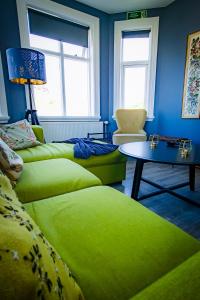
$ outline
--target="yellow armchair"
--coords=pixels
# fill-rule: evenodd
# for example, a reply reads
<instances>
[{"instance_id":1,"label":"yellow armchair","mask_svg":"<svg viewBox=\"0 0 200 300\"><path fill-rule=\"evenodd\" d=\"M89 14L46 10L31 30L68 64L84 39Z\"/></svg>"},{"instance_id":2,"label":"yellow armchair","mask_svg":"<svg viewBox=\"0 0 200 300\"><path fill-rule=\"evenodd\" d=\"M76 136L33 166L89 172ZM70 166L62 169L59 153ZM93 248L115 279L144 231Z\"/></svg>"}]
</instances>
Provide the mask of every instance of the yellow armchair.
<instances>
[{"instance_id":1,"label":"yellow armchair","mask_svg":"<svg viewBox=\"0 0 200 300\"><path fill-rule=\"evenodd\" d=\"M115 113L116 120L118 128L113 134L113 143L118 145L131 142L140 141L145 141L147 138L146 132L143 129L145 122L147 113L145 109L117 109Z\"/></svg>"}]
</instances>

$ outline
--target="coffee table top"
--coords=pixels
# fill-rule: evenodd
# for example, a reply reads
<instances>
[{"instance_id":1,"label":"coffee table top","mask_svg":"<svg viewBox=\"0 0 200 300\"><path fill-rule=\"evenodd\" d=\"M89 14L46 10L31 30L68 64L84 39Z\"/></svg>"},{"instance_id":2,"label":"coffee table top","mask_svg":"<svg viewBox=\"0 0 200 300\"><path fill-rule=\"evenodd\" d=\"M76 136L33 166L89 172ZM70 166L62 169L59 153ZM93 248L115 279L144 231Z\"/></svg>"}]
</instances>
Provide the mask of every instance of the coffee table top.
<instances>
[{"instance_id":1,"label":"coffee table top","mask_svg":"<svg viewBox=\"0 0 200 300\"><path fill-rule=\"evenodd\" d=\"M187 165L200 165L200 145L192 145L192 149L188 156L186 158L182 158L179 150L178 147L172 147L168 146L166 142L164 142L160 141L157 146L156 148L152 149L150 146L150 142L146 141L147 142L134 142L121 145L120 144L119 151L122 153L126 155L137 159L141 159L147 161L157 162L159 163Z\"/></svg>"}]
</instances>

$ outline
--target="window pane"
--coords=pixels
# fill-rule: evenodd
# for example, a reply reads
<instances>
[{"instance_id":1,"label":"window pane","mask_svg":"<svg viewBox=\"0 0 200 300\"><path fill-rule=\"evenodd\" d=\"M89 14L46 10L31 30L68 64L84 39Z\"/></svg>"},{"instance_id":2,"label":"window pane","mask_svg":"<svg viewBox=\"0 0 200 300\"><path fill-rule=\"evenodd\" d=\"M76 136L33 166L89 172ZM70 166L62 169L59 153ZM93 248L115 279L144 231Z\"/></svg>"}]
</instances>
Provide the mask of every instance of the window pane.
<instances>
[{"instance_id":1,"label":"window pane","mask_svg":"<svg viewBox=\"0 0 200 300\"><path fill-rule=\"evenodd\" d=\"M81 57L87 58L88 56L88 48L83 47L76 45L68 43L63 42L63 48L64 54L68 54L69 55Z\"/></svg>"},{"instance_id":2,"label":"window pane","mask_svg":"<svg viewBox=\"0 0 200 300\"><path fill-rule=\"evenodd\" d=\"M36 107L38 111L39 115L46 116L59 116L63 115L62 94L61 76L60 59L59 57L53 55L49 55L45 55L46 64L47 84L42 85L34 86L34 95L35 99Z\"/></svg>"},{"instance_id":3,"label":"window pane","mask_svg":"<svg viewBox=\"0 0 200 300\"><path fill-rule=\"evenodd\" d=\"M149 38L147 37L143 37L145 38L126 38L122 39L123 41L123 61L135 61L148 60L149 54Z\"/></svg>"},{"instance_id":4,"label":"window pane","mask_svg":"<svg viewBox=\"0 0 200 300\"><path fill-rule=\"evenodd\" d=\"M30 34L30 46L34 48L38 48L40 49L53 51L58 52L60 49L60 42L56 40L32 34Z\"/></svg>"},{"instance_id":5,"label":"window pane","mask_svg":"<svg viewBox=\"0 0 200 300\"><path fill-rule=\"evenodd\" d=\"M88 62L77 60L69 59L65 59L64 63L65 73L65 78L66 100L66 108L68 116L90 116L90 106L89 83L89 67Z\"/></svg>"},{"instance_id":6,"label":"window pane","mask_svg":"<svg viewBox=\"0 0 200 300\"><path fill-rule=\"evenodd\" d=\"M146 66L136 66L132 67L125 67L124 70L124 102L125 108L144 107L145 101L145 92L146 72Z\"/></svg>"}]
</instances>

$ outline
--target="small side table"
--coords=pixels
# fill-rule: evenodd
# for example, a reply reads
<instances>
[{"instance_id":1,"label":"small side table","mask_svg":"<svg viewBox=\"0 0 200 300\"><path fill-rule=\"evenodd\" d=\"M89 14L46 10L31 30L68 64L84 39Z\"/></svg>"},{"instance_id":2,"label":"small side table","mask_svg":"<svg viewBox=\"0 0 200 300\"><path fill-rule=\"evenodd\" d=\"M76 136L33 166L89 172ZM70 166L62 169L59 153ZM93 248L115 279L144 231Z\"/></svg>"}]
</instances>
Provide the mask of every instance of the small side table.
<instances>
[{"instance_id":1,"label":"small side table","mask_svg":"<svg viewBox=\"0 0 200 300\"><path fill-rule=\"evenodd\" d=\"M92 138L93 140L97 140L112 144L112 136L110 132L106 132L106 133L104 132L98 133L92 132L94 133L89 133L87 134L87 138ZM96 137L99 136L101 137Z\"/></svg>"}]
</instances>

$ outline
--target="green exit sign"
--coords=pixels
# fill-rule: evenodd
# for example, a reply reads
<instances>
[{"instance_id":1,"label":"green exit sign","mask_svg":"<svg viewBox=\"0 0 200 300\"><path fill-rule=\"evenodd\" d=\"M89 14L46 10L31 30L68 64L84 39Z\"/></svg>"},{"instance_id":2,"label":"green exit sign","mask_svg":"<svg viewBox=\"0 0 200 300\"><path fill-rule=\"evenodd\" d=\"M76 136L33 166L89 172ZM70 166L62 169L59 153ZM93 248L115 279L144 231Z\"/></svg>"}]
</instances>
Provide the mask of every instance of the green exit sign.
<instances>
[{"instance_id":1,"label":"green exit sign","mask_svg":"<svg viewBox=\"0 0 200 300\"><path fill-rule=\"evenodd\" d=\"M147 17L147 10L139 10L135 11L127 12L127 17L128 21L130 19L145 18Z\"/></svg>"}]
</instances>

